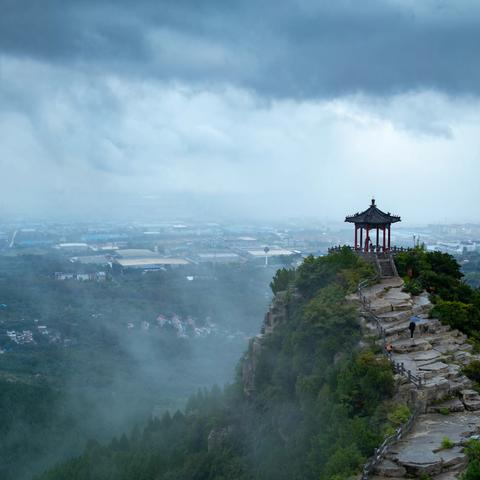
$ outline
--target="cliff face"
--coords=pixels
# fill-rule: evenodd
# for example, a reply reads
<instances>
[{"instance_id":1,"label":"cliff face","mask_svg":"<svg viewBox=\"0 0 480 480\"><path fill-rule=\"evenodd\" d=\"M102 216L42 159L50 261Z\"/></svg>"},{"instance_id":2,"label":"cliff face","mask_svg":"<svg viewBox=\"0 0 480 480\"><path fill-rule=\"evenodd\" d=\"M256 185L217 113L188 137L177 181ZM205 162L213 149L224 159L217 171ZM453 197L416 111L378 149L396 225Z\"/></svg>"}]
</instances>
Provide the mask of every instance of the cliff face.
<instances>
[{"instance_id":1,"label":"cliff face","mask_svg":"<svg viewBox=\"0 0 480 480\"><path fill-rule=\"evenodd\" d=\"M265 336L271 334L277 326L287 321L288 317L288 305L286 292L278 292L273 298L271 306L265 315L260 334L251 339L248 350L243 359L241 368L243 388L244 392L247 397L253 396L255 391L255 375L259 356L262 350L262 342Z\"/></svg>"}]
</instances>

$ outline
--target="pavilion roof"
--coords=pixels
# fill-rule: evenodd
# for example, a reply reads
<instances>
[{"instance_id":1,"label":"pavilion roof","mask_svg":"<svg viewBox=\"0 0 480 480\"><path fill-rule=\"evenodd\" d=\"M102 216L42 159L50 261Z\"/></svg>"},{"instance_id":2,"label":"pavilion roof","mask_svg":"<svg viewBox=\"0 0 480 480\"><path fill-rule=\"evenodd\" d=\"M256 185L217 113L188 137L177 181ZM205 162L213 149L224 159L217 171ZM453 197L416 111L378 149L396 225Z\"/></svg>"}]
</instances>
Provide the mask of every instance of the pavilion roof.
<instances>
[{"instance_id":1,"label":"pavilion roof","mask_svg":"<svg viewBox=\"0 0 480 480\"><path fill-rule=\"evenodd\" d=\"M373 225L381 225L393 223L401 221L400 216L392 215L391 216L390 212L386 213L377 208L375 203L375 199L372 199L372 202L369 208L362 212L354 215L348 216L345 218L345 222L366 224Z\"/></svg>"}]
</instances>

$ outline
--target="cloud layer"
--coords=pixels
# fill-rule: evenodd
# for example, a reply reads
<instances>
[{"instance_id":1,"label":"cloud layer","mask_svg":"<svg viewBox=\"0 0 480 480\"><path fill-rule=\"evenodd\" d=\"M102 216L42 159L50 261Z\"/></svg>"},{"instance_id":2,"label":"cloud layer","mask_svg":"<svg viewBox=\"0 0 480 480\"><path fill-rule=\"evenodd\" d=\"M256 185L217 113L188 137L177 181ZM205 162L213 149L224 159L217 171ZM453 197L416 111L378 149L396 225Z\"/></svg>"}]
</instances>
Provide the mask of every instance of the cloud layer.
<instances>
[{"instance_id":1,"label":"cloud layer","mask_svg":"<svg viewBox=\"0 0 480 480\"><path fill-rule=\"evenodd\" d=\"M382 1L321 3L302 0L283 2L220 2L101 1L72 2L4 1L0 25L0 156L2 171L0 213L58 214L60 204L65 215L120 215L145 209L162 216L162 203L174 212L176 206L194 215L240 215L257 218L310 215L338 220L352 209L359 209L373 193L387 206L413 221L479 220L474 204L479 200L475 183L479 170L479 90L480 64L478 56L480 8L472 2L428 2Z\"/></svg>"},{"instance_id":2,"label":"cloud layer","mask_svg":"<svg viewBox=\"0 0 480 480\"><path fill-rule=\"evenodd\" d=\"M0 24L0 49L6 53L124 74L205 85L225 82L269 96L299 98L351 94L360 91L377 95L397 93L414 89L436 89L449 93L479 93L480 68L478 60L480 5L472 0L419 2L384 0L321 2L309 0L289 0L282 2L180 0L175 2L146 0L130 1L70 1L49 0L40 3L27 0L8 0L4 3Z\"/></svg>"}]
</instances>

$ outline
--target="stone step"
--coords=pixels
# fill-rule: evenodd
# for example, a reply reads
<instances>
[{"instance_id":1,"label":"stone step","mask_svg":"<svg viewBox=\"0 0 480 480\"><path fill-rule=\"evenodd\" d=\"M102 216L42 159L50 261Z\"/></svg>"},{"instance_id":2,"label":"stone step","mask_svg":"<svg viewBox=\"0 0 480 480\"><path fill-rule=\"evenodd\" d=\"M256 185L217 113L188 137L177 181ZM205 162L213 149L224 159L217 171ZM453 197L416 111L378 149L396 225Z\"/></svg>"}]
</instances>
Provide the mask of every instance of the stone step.
<instances>
[{"instance_id":1,"label":"stone step","mask_svg":"<svg viewBox=\"0 0 480 480\"><path fill-rule=\"evenodd\" d=\"M407 310L408 311L392 311L380 314L378 316L382 322L387 322L385 323L394 322L405 321L410 319L412 315L411 316L411 311Z\"/></svg>"},{"instance_id":2,"label":"stone step","mask_svg":"<svg viewBox=\"0 0 480 480\"><path fill-rule=\"evenodd\" d=\"M377 315L379 315L393 311L393 308L391 303L382 299L374 302L370 306L371 311Z\"/></svg>"},{"instance_id":3,"label":"stone step","mask_svg":"<svg viewBox=\"0 0 480 480\"><path fill-rule=\"evenodd\" d=\"M405 302L403 303L392 304L392 307L393 311L409 311L411 316L413 314L412 305L411 303Z\"/></svg>"},{"instance_id":4,"label":"stone step","mask_svg":"<svg viewBox=\"0 0 480 480\"><path fill-rule=\"evenodd\" d=\"M432 350L432 346L427 340L421 339L407 339L403 340L398 340L392 343L393 351L397 353L401 353Z\"/></svg>"},{"instance_id":5,"label":"stone step","mask_svg":"<svg viewBox=\"0 0 480 480\"><path fill-rule=\"evenodd\" d=\"M402 288L391 288L387 290L386 290L382 298L387 299L394 303L399 302L408 302L412 304L413 307L413 302L412 298L410 294L402 291Z\"/></svg>"},{"instance_id":6,"label":"stone step","mask_svg":"<svg viewBox=\"0 0 480 480\"><path fill-rule=\"evenodd\" d=\"M375 469L375 474L381 476L389 478L399 478L403 477L406 473L406 469L402 466L399 465L388 459L384 459Z\"/></svg>"},{"instance_id":7,"label":"stone step","mask_svg":"<svg viewBox=\"0 0 480 480\"><path fill-rule=\"evenodd\" d=\"M461 394L460 392L463 390L471 388L473 383L471 380L464 376L459 377L453 380L450 380L449 385L449 389L451 394Z\"/></svg>"},{"instance_id":8,"label":"stone step","mask_svg":"<svg viewBox=\"0 0 480 480\"><path fill-rule=\"evenodd\" d=\"M430 413L441 413L446 410L451 413L460 412L466 411L464 405L459 398L452 398L441 403L434 405L429 406L427 412Z\"/></svg>"},{"instance_id":9,"label":"stone step","mask_svg":"<svg viewBox=\"0 0 480 480\"><path fill-rule=\"evenodd\" d=\"M453 364L449 364L448 367L448 372L446 376L449 380L451 379L455 379L460 377L464 375L462 374L461 370L461 366Z\"/></svg>"},{"instance_id":10,"label":"stone step","mask_svg":"<svg viewBox=\"0 0 480 480\"><path fill-rule=\"evenodd\" d=\"M477 391L470 389L465 389L460 392L462 397L462 401L466 409L470 411L476 411L480 410L480 396Z\"/></svg>"},{"instance_id":11,"label":"stone step","mask_svg":"<svg viewBox=\"0 0 480 480\"><path fill-rule=\"evenodd\" d=\"M408 329L409 324L409 320L403 320L397 323L389 324L388 325L385 329L386 335L389 336L397 335L403 333L405 333L409 338L410 334L410 333Z\"/></svg>"},{"instance_id":12,"label":"stone step","mask_svg":"<svg viewBox=\"0 0 480 480\"><path fill-rule=\"evenodd\" d=\"M430 364L422 365L418 367L419 372L422 373L425 379L432 378L435 376L444 375L449 372L449 367L447 364L438 361Z\"/></svg>"},{"instance_id":13,"label":"stone step","mask_svg":"<svg viewBox=\"0 0 480 480\"><path fill-rule=\"evenodd\" d=\"M451 382L442 376L437 376L425 380L422 384L422 388L424 392L425 398L428 404L433 402L440 401L444 399L452 393L451 386Z\"/></svg>"},{"instance_id":14,"label":"stone step","mask_svg":"<svg viewBox=\"0 0 480 480\"><path fill-rule=\"evenodd\" d=\"M432 349L432 350L417 352L411 352L410 357L419 365L425 365L443 360L444 356L440 353Z\"/></svg>"},{"instance_id":15,"label":"stone step","mask_svg":"<svg viewBox=\"0 0 480 480\"><path fill-rule=\"evenodd\" d=\"M466 365L471 362L472 357L471 353L467 351L464 351L460 350L458 351L453 353L453 357L454 361L456 361Z\"/></svg>"},{"instance_id":16,"label":"stone step","mask_svg":"<svg viewBox=\"0 0 480 480\"><path fill-rule=\"evenodd\" d=\"M431 309L432 305L428 297L428 294L420 294L422 295L412 297L413 305L413 312L416 314L426 313L427 312Z\"/></svg>"}]
</instances>

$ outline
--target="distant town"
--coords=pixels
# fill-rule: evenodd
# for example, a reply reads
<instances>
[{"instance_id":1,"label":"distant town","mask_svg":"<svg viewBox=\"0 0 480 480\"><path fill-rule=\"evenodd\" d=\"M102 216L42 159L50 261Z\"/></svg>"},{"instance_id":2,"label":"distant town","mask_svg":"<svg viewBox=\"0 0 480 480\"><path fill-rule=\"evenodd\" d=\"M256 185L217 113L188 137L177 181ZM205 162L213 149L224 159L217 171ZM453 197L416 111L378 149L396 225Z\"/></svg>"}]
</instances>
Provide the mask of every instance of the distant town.
<instances>
[{"instance_id":1,"label":"distant town","mask_svg":"<svg viewBox=\"0 0 480 480\"><path fill-rule=\"evenodd\" d=\"M331 246L352 243L351 230L344 224L327 225L315 222L299 221L287 225L227 224L211 223L163 222L147 224L116 225L80 224L65 225L41 223L37 224L0 224L0 255L42 255L53 253L63 256L79 269L75 272L55 272L56 280L104 281L108 271L122 272L133 269L145 271L172 268L184 268L188 271L188 266L206 264L225 264L249 262L262 265L290 263L309 255L325 255ZM405 247L422 244L429 250L436 250L453 254L459 254L480 250L480 224L430 225L416 228L398 227L392 234L392 243Z\"/></svg>"},{"instance_id":2,"label":"distant town","mask_svg":"<svg viewBox=\"0 0 480 480\"><path fill-rule=\"evenodd\" d=\"M171 221L146 224L119 225L77 224L66 225L42 223L32 224L5 224L0 226L0 259L47 257L58 261L59 268L48 273L52 280L60 282L104 282L132 273L137 275L161 271L176 271L188 282L201 282L212 269L234 265L273 269L298 265L307 255L324 256L332 246L352 243L352 232L347 224L328 225L312 222L292 222L288 225L226 224ZM400 248L423 244L427 250L436 250L463 257L461 262L468 263L468 253L480 252L480 225L430 225L419 228L398 227L392 234L392 242ZM206 317L199 322L190 316L158 311L156 317L125 322L124 327L127 331L150 332L154 330L170 330L179 337L203 337L219 333L227 338L246 337L244 332L219 328L213 320ZM0 315L0 334L5 339L0 346L0 354L8 351L9 346L52 344L67 346L75 342L48 324L46 320L31 318L14 322L5 323ZM9 309L0 297L0 311Z\"/></svg>"}]
</instances>

